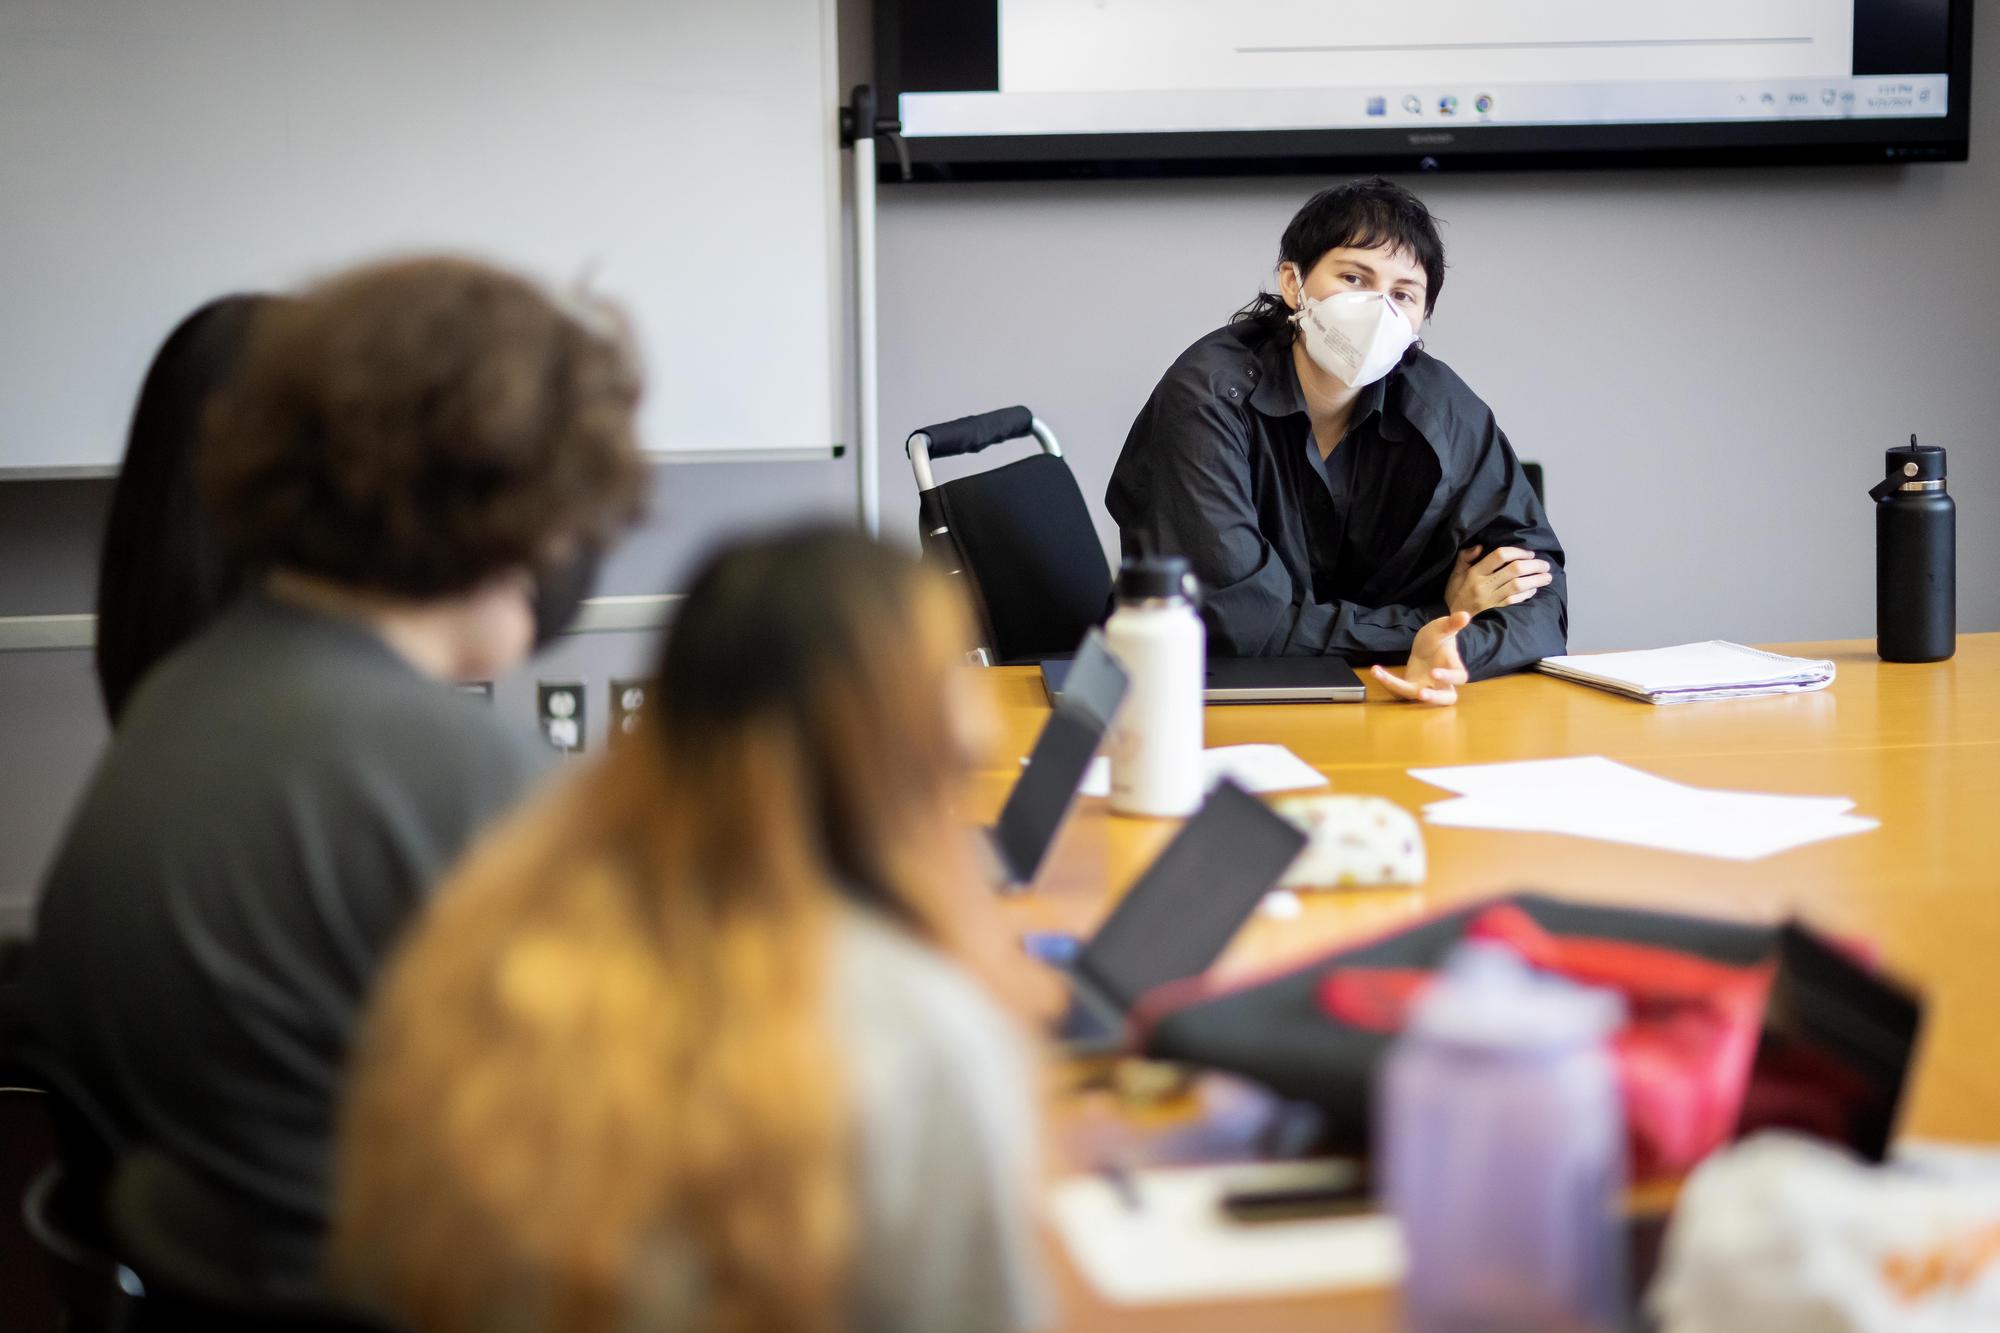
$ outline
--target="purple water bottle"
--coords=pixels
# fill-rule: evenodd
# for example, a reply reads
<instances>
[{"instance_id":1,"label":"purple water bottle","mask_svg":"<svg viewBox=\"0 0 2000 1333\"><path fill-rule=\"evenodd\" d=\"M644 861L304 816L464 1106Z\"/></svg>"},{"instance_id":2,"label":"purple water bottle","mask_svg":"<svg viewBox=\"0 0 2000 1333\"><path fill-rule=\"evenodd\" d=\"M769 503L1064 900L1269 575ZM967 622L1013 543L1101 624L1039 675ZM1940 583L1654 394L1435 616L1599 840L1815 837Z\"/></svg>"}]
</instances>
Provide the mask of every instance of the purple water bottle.
<instances>
[{"instance_id":1,"label":"purple water bottle","mask_svg":"<svg viewBox=\"0 0 2000 1333\"><path fill-rule=\"evenodd\" d=\"M1618 1328L1624 1302L1620 1200L1625 1178L1624 1125L1614 1066L1605 1044L1624 1014L1618 996L1536 972L1505 946L1470 942L1454 951L1443 974L1424 992L1390 1057L1378 1090L1376 1156L1387 1205L1401 1223L1409 1259L1403 1295L1407 1327L1418 1333L1551 1333Z\"/></svg>"}]
</instances>

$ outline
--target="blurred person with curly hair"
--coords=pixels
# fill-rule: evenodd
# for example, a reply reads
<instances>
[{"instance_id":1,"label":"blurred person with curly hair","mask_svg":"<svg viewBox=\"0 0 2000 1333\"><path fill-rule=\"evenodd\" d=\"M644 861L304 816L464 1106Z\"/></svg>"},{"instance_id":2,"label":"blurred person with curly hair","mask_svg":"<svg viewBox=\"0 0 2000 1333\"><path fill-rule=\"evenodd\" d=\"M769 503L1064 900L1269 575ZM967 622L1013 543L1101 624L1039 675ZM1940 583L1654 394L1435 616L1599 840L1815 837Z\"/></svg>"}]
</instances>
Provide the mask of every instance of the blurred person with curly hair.
<instances>
[{"instance_id":1,"label":"blurred person with curly hair","mask_svg":"<svg viewBox=\"0 0 2000 1333\"><path fill-rule=\"evenodd\" d=\"M528 749L453 683L494 678L562 629L586 592L596 555L637 515L645 471L633 429L640 382L619 330L567 308L524 279L471 261L427 257L360 268L257 311L231 387L209 409L200 480L225 561L260 577L206 629L147 674L131 698L47 877L27 986L37 1036L94 1091L127 1143L153 1145L242 1204L260 1242L256 1282L277 1295L311 1291L320 1265L334 1108L351 1037L375 973L409 918L475 835L528 791L538 767Z\"/></svg>"}]
</instances>

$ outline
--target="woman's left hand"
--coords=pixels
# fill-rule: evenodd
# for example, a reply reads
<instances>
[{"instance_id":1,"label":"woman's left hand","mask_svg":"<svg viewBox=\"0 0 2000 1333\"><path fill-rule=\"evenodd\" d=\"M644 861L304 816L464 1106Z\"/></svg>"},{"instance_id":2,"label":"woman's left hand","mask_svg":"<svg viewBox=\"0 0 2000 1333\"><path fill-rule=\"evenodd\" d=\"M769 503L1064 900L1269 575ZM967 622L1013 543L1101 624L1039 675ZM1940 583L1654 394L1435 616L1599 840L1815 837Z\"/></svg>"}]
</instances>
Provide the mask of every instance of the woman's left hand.
<instances>
[{"instance_id":1,"label":"woman's left hand","mask_svg":"<svg viewBox=\"0 0 2000 1333\"><path fill-rule=\"evenodd\" d=\"M1400 700L1438 706L1454 704L1456 698L1456 687L1467 682L1468 674L1456 644L1457 634L1470 623L1472 617L1463 610L1427 623L1416 635L1408 661L1399 674L1378 666L1372 668L1374 679Z\"/></svg>"}]
</instances>

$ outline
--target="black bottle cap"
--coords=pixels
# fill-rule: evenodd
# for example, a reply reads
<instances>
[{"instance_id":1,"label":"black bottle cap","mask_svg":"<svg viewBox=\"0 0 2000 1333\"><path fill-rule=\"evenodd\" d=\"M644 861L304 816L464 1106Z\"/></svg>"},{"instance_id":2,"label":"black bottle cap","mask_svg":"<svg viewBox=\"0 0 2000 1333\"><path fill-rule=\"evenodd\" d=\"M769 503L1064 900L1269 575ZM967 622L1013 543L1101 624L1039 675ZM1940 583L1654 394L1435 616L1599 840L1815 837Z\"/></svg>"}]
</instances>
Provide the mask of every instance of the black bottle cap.
<instances>
[{"instance_id":1,"label":"black bottle cap","mask_svg":"<svg viewBox=\"0 0 2000 1333\"><path fill-rule=\"evenodd\" d=\"M1189 565L1185 558L1177 556L1137 556L1124 561L1119 572L1116 594L1120 601L1134 601L1168 598L1184 598L1188 596Z\"/></svg>"},{"instance_id":2,"label":"black bottle cap","mask_svg":"<svg viewBox=\"0 0 2000 1333\"><path fill-rule=\"evenodd\" d=\"M1885 472L1900 483L1907 482L1946 479L1946 450L1940 446L1916 444L1914 437L1909 445L1891 448L1885 451Z\"/></svg>"}]
</instances>

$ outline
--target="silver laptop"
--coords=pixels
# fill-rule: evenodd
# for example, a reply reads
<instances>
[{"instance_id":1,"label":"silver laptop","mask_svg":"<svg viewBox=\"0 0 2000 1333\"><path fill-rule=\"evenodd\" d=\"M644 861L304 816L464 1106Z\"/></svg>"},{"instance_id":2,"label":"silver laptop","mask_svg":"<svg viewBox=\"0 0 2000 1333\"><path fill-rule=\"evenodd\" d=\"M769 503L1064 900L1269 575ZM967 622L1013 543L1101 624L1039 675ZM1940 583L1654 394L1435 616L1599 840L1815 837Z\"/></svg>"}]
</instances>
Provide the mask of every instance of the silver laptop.
<instances>
[{"instance_id":1,"label":"silver laptop","mask_svg":"<svg viewBox=\"0 0 2000 1333\"><path fill-rule=\"evenodd\" d=\"M1209 658L1203 698L1211 703L1357 703L1365 700L1366 690L1359 676L1341 659L1329 657L1300 657L1292 658ZM1067 686L1073 659L1045 659L1040 664L1044 687L1052 705L1058 704Z\"/></svg>"}]
</instances>

